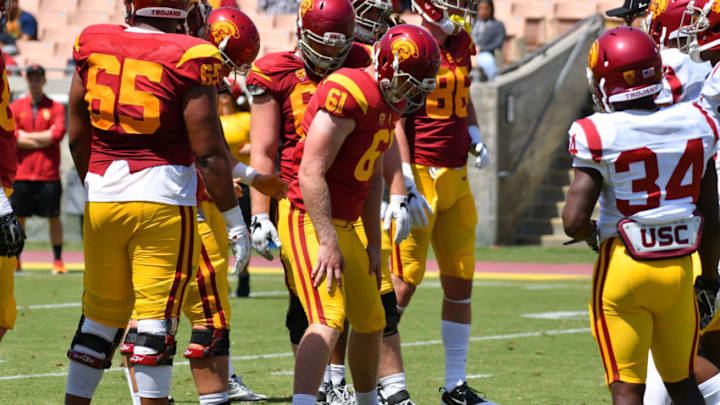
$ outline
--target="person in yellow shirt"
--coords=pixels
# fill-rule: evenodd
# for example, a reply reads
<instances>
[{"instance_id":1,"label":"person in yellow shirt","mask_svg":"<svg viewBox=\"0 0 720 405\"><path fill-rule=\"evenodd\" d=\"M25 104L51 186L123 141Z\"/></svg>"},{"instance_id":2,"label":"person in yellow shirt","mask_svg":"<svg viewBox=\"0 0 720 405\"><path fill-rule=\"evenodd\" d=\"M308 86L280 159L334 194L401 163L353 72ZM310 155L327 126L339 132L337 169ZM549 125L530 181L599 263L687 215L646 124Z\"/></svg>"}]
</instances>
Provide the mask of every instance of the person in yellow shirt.
<instances>
[{"instance_id":1,"label":"person in yellow shirt","mask_svg":"<svg viewBox=\"0 0 720 405\"><path fill-rule=\"evenodd\" d=\"M221 124L226 141L233 157L244 164L249 165L250 145L249 140L250 122L249 101L239 82L229 77L225 79L225 86L220 90L218 106ZM239 280L236 292L236 297L248 297L250 292L248 267L239 272ZM241 183L242 195L239 199L239 204L245 218L250 222L250 195L249 188Z\"/></svg>"}]
</instances>

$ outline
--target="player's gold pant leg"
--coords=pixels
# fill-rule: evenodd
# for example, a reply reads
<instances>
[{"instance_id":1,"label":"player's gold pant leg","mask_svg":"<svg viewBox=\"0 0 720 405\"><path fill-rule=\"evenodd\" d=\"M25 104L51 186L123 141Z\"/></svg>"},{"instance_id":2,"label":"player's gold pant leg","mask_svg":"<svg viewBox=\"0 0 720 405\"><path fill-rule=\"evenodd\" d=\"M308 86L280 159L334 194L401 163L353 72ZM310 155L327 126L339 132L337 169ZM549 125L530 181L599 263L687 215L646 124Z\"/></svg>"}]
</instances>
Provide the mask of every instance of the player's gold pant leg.
<instances>
[{"instance_id":1,"label":"player's gold pant leg","mask_svg":"<svg viewBox=\"0 0 720 405\"><path fill-rule=\"evenodd\" d=\"M387 232L383 231L381 233L381 265L382 277L380 289L380 296L394 291L393 288L389 264L390 255L392 247L391 244L391 240ZM367 246L367 240L364 228L361 219L358 219L354 224L354 228L363 246ZM394 222L390 230L390 234L394 234Z\"/></svg>"},{"instance_id":2,"label":"player's gold pant leg","mask_svg":"<svg viewBox=\"0 0 720 405\"><path fill-rule=\"evenodd\" d=\"M178 318L187 287L188 282L194 279L197 268L200 243L197 228L196 207L187 207L169 206L160 204L140 203L144 205L139 228L130 239L127 247L132 266L132 271L135 294L135 307L138 319L153 319Z\"/></svg>"},{"instance_id":3,"label":"player's gold pant leg","mask_svg":"<svg viewBox=\"0 0 720 405\"><path fill-rule=\"evenodd\" d=\"M278 201L276 227L282 246L280 250L280 258L283 265L286 286L292 294L297 295L297 291L295 286L291 268L291 238L289 230L290 210L290 201L286 198Z\"/></svg>"},{"instance_id":4,"label":"player's gold pant leg","mask_svg":"<svg viewBox=\"0 0 720 405\"><path fill-rule=\"evenodd\" d=\"M17 264L17 258L0 256L0 328L9 329L13 329L17 315L16 302L14 296L14 275Z\"/></svg>"},{"instance_id":5,"label":"player's gold pant leg","mask_svg":"<svg viewBox=\"0 0 720 405\"><path fill-rule=\"evenodd\" d=\"M229 243L225 221L214 202L202 201L200 205L206 220L197 224L201 243L199 265L196 277L188 283L187 294L183 304L183 311L193 325L200 325L220 329L230 329L230 319L229 284L227 276L228 268L228 253Z\"/></svg>"},{"instance_id":6,"label":"player's gold pant leg","mask_svg":"<svg viewBox=\"0 0 720 405\"><path fill-rule=\"evenodd\" d=\"M327 280L323 281L317 288L313 287L311 273L316 263L319 246L314 228L306 212L291 207L289 229L291 236L290 246L292 254L291 263L299 297L310 323L320 323L342 332L346 317L354 330L360 333L370 333L383 330L385 326L385 315L375 277L369 274L369 258L352 224L345 221L334 221L340 249L344 257L346 267L343 276L342 287L334 286L331 292L327 292Z\"/></svg>"},{"instance_id":7,"label":"player's gold pant leg","mask_svg":"<svg viewBox=\"0 0 720 405\"><path fill-rule=\"evenodd\" d=\"M593 288L590 306L590 315L593 334L596 339L605 369L607 385L619 381L630 383L644 383L646 377L648 348L652 350L657 369L665 382L677 382L692 376L698 340L698 317L693 289L693 262L697 260L696 255L663 260L637 261L631 258L619 238L611 238L603 242L593 277Z\"/></svg>"}]
</instances>

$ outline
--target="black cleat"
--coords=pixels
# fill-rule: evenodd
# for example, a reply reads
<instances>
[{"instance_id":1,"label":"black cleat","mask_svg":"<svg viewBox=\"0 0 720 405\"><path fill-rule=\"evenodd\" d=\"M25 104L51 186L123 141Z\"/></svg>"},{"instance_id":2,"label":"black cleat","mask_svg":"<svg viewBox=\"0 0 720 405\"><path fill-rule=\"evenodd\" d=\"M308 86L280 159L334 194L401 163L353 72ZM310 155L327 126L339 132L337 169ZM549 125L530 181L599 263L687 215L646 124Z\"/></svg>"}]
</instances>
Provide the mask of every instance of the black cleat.
<instances>
[{"instance_id":1,"label":"black cleat","mask_svg":"<svg viewBox=\"0 0 720 405\"><path fill-rule=\"evenodd\" d=\"M466 381L454 388L453 390L449 392L443 387L439 388L442 393L441 400L441 405L473 405L477 404L488 405L500 405L482 397L480 393L468 386Z\"/></svg>"}]
</instances>

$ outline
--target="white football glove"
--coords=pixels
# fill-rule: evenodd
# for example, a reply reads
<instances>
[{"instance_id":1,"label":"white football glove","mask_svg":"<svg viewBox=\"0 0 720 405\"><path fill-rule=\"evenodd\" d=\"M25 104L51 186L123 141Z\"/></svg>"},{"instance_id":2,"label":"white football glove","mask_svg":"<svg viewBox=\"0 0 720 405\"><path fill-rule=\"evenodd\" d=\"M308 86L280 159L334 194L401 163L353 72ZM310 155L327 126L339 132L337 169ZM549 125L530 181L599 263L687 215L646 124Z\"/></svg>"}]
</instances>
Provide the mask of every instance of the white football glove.
<instances>
[{"instance_id":1,"label":"white football glove","mask_svg":"<svg viewBox=\"0 0 720 405\"><path fill-rule=\"evenodd\" d=\"M274 248L281 248L281 243L276 228L270 220L267 212L252 216L251 227L251 236L252 248L258 253L268 260L272 260L273 258L271 242L275 245Z\"/></svg>"},{"instance_id":2,"label":"white football glove","mask_svg":"<svg viewBox=\"0 0 720 405\"><path fill-rule=\"evenodd\" d=\"M429 223L425 210L432 214L432 208L427 200L418 190L415 184L412 169L409 163L402 163L402 170L407 192L407 205L412 227L426 227Z\"/></svg>"},{"instance_id":3,"label":"white football glove","mask_svg":"<svg viewBox=\"0 0 720 405\"><path fill-rule=\"evenodd\" d=\"M479 130L477 126L472 125L468 128L471 141L471 146L470 153L476 157L475 161L473 165L478 170L485 168L489 163L489 155L486 147L482 141L481 135Z\"/></svg>"},{"instance_id":4,"label":"white football glove","mask_svg":"<svg viewBox=\"0 0 720 405\"><path fill-rule=\"evenodd\" d=\"M251 249L249 233L241 212L238 206L222 213L227 225L228 235L231 247L236 260L235 266L232 272L233 275L244 269L249 262Z\"/></svg>"},{"instance_id":5,"label":"white football glove","mask_svg":"<svg viewBox=\"0 0 720 405\"><path fill-rule=\"evenodd\" d=\"M391 195L389 203L383 217L383 230L387 232L391 229L392 220L395 219L395 232L393 236L393 240L395 244L398 244L409 236L411 225L409 213L407 207L407 196L401 195Z\"/></svg>"}]
</instances>

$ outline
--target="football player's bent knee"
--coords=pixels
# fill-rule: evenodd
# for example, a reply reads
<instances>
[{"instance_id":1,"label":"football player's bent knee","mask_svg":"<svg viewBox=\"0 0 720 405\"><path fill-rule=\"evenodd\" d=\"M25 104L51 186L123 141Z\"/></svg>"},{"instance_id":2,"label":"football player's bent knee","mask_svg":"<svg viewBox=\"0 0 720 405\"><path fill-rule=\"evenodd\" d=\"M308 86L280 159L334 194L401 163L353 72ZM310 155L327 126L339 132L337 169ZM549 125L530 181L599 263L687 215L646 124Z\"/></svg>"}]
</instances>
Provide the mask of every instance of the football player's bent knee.
<instances>
[{"instance_id":1,"label":"football player's bent knee","mask_svg":"<svg viewBox=\"0 0 720 405\"><path fill-rule=\"evenodd\" d=\"M121 354L125 356L131 356L133 353L135 344L137 340L138 333L136 328L128 328L128 330L124 340L120 348Z\"/></svg>"},{"instance_id":2,"label":"football player's bent knee","mask_svg":"<svg viewBox=\"0 0 720 405\"><path fill-rule=\"evenodd\" d=\"M132 356L129 358L130 363L151 366L168 366L172 365L173 357L176 351L176 344L174 336L177 330L177 319L166 319L164 320L138 320L137 336Z\"/></svg>"},{"instance_id":3,"label":"football player's bent knee","mask_svg":"<svg viewBox=\"0 0 720 405\"><path fill-rule=\"evenodd\" d=\"M103 325L82 316L75 335L72 341L70 350L68 351L67 356L70 360L98 369L110 368L110 362L113 353L122 338L122 329Z\"/></svg>"},{"instance_id":4,"label":"football player's bent knee","mask_svg":"<svg viewBox=\"0 0 720 405\"><path fill-rule=\"evenodd\" d=\"M191 333L190 345L184 352L185 358L203 358L225 356L229 355L229 330L223 329L207 328L209 329L193 329ZM193 344L199 346L192 346Z\"/></svg>"},{"instance_id":5,"label":"football player's bent knee","mask_svg":"<svg viewBox=\"0 0 720 405\"><path fill-rule=\"evenodd\" d=\"M301 303L299 299L296 295L291 295L286 317L286 326L290 335L290 339L292 344L298 345L308 326L308 320Z\"/></svg>"},{"instance_id":6,"label":"football player's bent knee","mask_svg":"<svg viewBox=\"0 0 720 405\"><path fill-rule=\"evenodd\" d=\"M397 306L397 300L394 291L390 292L382 295L381 298L385 313L386 326L383 332L383 337L389 337L394 335L398 333L399 312Z\"/></svg>"}]
</instances>

